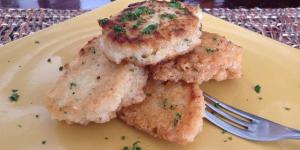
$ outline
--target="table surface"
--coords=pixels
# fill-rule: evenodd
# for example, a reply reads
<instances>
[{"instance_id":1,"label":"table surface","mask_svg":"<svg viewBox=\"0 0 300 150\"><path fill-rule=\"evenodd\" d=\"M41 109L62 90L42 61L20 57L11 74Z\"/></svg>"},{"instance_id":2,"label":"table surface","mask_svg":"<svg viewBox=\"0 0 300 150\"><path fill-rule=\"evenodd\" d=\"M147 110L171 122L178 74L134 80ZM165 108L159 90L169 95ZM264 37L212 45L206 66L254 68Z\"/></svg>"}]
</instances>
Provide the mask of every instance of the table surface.
<instances>
[{"instance_id":1,"label":"table surface","mask_svg":"<svg viewBox=\"0 0 300 150\"><path fill-rule=\"evenodd\" d=\"M255 0L250 0L254 3L250 5L248 0L239 1L235 0L184 0L189 3L200 3L203 11L238 25L246 28L284 43L296 48L300 48L300 7L295 8L300 1L291 2L290 0L282 1L277 3L277 0L272 0L274 4L272 7L281 6L293 6L294 8L275 9L257 8L246 9L242 8L236 8L242 5L247 7L256 6L269 6L269 0L260 0L260 3ZM71 18L83 13L93 8L98 7L110 2L112 0L66 0L68 1L55 0L0 0L0 46L14 40L18 39L55 24ZM37 9L12 9L14 8L39 8ZM232 7L236 9L220 8L217 7ZM41 7L46 9L38 9ZM211 7L215 7L212 9L208 9ZM54 9L48 9L50 8L56 8ZM6 8L1 8L2 7L8 7Z\"/></svg>"},{"instance_id":2,"label":"table surface","mask_svg":"<svg viewBox=\"0 0 300 150\"><path fill-rule=\"evenodd\" d=\"M92 9L103 5L110 2L112 0L0 0L0 8L42 8L65 9ZM222 7L231 8L237 8L241 7L250 8L256 7L265 8L276 8L295 7L299 7L300 5L300 1L298 0L241 0L188 0L181 0L184 1L195 3L200 3L201 6L205 8L218 8Z\"/></svg>"}]
</instances>

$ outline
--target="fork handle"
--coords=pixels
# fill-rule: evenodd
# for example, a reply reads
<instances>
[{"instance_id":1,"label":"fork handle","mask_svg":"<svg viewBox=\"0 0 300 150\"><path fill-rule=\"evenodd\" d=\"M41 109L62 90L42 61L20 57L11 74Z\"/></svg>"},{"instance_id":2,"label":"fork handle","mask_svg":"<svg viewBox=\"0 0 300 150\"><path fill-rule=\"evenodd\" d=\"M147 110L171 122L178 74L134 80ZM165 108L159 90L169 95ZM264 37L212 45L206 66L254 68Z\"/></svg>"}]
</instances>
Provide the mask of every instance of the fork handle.
<instances>
[{"instance_id":1,"label":"fork handle","mask_svg":"<svg viewBox=\"0 0 300 150\"><path fill-rule=\"evenodd\" d=\"M291 131L290 135L286 138L293 139L300 139L300 130L293 129L290 129Z\"/></svg>"}]
</instances>

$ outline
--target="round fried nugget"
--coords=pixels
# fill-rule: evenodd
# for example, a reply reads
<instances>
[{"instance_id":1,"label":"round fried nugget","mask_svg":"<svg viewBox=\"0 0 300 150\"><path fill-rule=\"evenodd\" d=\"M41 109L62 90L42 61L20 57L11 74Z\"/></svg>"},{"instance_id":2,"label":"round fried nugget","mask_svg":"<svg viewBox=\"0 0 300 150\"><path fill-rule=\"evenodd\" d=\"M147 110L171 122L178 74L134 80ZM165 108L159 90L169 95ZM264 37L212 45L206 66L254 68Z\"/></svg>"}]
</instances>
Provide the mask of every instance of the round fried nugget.
<instances>
[{"instance_id":1,"label":"round fried nugget","mask_svg":"<svg viewBox=\"0 0 300 150\"><path fill-rule=\"evenodd\" d=\"M61 76L52 90L48 93L47 106L52 118L69 123L76 123L85 125L90 122L103 123L108 121L116 117L116 111L122 107L143 101L145 97L143 90L147 80L148 73L144 68L136 66L132 64L121 64L117 65L111 62L103 55L102 50L97 47L98 42L98 38L95 38L82 48L78 57L68 65L64 66L65 73Z\"/></svg>"},{"instance_id":2,"label":"round fried nugget","mask_svg":"<svg viewBox=\"0 0 300 150\"><path fill-rule=\"evenodd\" d=\"M104 50L104 54L112 61L118 64L123 60L129 61L135 64L142 66L151 64L155 64L163 60L169 59L188 52L196 45L200 44L201 28L201 22L202 16L200 7L194 7L172 0L171 2L151 0L133 4L115 16L109 18L100 19L99 22L102 28L103 35L100 39L100 45Z\"/></svg>"},{"instance_id":3,"label":"round fried nugget","mask_svg":"<svg viewBox=\"0 0 300 150\"><path fill-rule=\"evenodd\" d=\"M241 47L229 41L224 37L213 33L203 32L202 39L202 43L198 46L196 46L192 52L183 55L171 60L165 61L151 67L151 71L153 78L157 80L168 81L179 81L181 80L190 83L196 83L200 84L206 81L213 79L217 81L223 81L223 80L240 78L242 74L241 64L242 56L242 52Z\"/></svg>"},{"instance_id":4,"label":"round fried nugget","mask_svg":"<svg viewBox=\"0 0 300 150\"><path fill-rule=\"evenodd\" d=\"M196 136L202 130L203 120L205 105L204 98L198 84L190 84L183 82L164 82L151 80L147 82L146 88L145 86L146 98L142 103L137 104L127 107L125 107L118 112L118 117L124 121L127 124L145 132L155 137L161 138L171 142L175 142L181 144L185 144L193 141Z\"/></svg>"}]
</instances>

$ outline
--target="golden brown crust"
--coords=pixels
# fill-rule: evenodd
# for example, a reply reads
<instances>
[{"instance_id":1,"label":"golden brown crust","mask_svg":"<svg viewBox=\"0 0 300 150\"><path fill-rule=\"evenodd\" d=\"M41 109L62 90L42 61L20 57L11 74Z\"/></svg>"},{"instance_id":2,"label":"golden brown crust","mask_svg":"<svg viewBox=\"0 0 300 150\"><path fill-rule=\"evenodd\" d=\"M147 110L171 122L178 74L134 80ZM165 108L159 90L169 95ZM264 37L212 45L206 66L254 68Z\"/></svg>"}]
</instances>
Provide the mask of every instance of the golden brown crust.
<instances>
[{"instance_id":1,"label":"golden brown crust","mask_svg":"<svg viewBox=\"0 0 300 150\"><path fill-rule=\"evenodd\" d=\"M202 42L199 46L195 47L193 51L184 55L178 57L172 60L162 62L158 64L151 67L151 71L154 79L158 80L167 81L177 81L182 80L189 83L201 83L213 79L220 81L228 79L232 79L241 77L241 48L226 39L227 38L212 33L204 32L201 38Z\"/></svg>"},{"instance_id":2,"label":"golden brown crust","mask_svg":"<svg viewBox=\"0 0 300 150\"><path fill-rule=\"evenodd\" d=\"M124 108L118 112L118 117L127 123L127 124L145 132L155 137L161 138L171 142L175 142L181 144L185 144L193 141L196 136L202 128L203 119L204 111L204 99L202 95L202 92L197 84L189 84L182 82L164 82L149 80L146 86L145 92L147 95L146 99L141 103L137 104Z\"/></svg>"},{"instance_id":3,"label":"golden brown crust","mask_svg":"<svg viewBox=\"0 0 300 150\"><path fill-rule=\"evenodd\" d=\"M143 68L138 67L131 64L121 64L117 65L108 61L103 54L101 49L98 46L98 38L94 38L87 43L79 52L79 54L76 59L65 65L64 68L65 73L61 75L53 89L48 92L47 99L47 107L52 117L58 120L65 121L68 123L77 123L85 125L90 122L103 123L108 121L111 119L116 117L116 111L122 107L137 103L145 99L145 95L143 89L146 83L148 75L148 72Z\"/></svg>"},{"instance_id":4,"label":"golden brown crust","mask_svg":"<svg viewBox=\"0 0 300 150\"><path fill-rule=\"evenodd\" d=\"M116 43L122 46L130 47L137 50L141 45L146 46L150 46L156 48L158 48L175 37L183 36L186 34L191 34L190 31L194 31L193 29L198 26L199 22L199 18L194 15L194 8L179 2L182 6L182 9L170 7L170 3L165 1L146 1L131 5L126 9L121 12L116 16L109 19L108 22L104 24L100 24L103 29L103 34L106 35L109 42ZM124 16L129 12L133 12L140 7L145 7L149 9L154 11L154 14L145 14L141 15L138 19L131 20L124 22L121 21ZM142 30L146 28L151 22L150 20L154 18L157 14L159 21L152 23L158 24L158 28L151 34L143 34ZM170 12L174 13L176 16L176 18L170 20L161 16L166 12L161 8L166 8ZM122 26L125 31L121 33L113 31L116 25ZM134 29L133 26L140 19L145 22L137 28L139 29Z\"/></svg>"}]
</instances>

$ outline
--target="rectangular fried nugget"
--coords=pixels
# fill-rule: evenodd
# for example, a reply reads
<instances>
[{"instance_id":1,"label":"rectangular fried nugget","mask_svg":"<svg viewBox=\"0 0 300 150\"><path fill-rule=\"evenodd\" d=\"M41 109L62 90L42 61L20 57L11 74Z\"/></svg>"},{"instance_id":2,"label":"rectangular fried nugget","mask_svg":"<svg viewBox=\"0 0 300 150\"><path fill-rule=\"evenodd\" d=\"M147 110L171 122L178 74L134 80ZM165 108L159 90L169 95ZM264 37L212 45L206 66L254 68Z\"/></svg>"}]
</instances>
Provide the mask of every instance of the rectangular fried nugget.
<instances>
[{"instance_id":1,"label":"rectangular fried nugget","mask_svg":"<svg viewBox=\"0 0 300 150\"><path fill-rule=\"evenodd\" d=\"M147 84L145 88L146 98L142 103L135 104L128 107L125 107L118 112L118 117L122 120L127 124L147 133L155 137L161 138L168 141L177 143L181 144L185 144L193 141L196 136L202 129L204 112L205 106L203 97L202 92L197 84L190 84L183 82L166 82L150 80Z\"/></svg>"},{"instance_id":2,"label":"rectangular fried nugget","mask_svg":"<svg viewBox=\"0 0 300 150\"><path fill-rule=\"evenodd\" d=\"M242 55L241 52L241 48L230 41L226 40L226 38L213 33L203 32L203 35L201 36L202 42L200 45L195 47L193 51L184 55L178 57L172 60L162 62L158 64L151 67L151 71L154 79L158 80L167 81L178 81L182 80L189 83L196 83L200 84L205 81L213 79L220 81L230 79L240 78L242 73L241 70L241 59Z\"/></svg>"}]
</instances>

